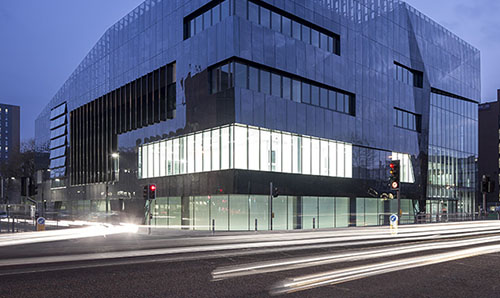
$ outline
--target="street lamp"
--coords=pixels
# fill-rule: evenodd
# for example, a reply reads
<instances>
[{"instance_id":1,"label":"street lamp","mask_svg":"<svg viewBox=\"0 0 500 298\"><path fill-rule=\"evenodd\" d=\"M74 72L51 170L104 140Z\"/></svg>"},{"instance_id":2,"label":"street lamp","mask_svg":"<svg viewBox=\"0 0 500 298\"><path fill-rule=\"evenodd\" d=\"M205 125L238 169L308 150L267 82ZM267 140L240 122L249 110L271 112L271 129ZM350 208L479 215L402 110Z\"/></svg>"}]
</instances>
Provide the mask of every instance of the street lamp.
<instances>
[{"instance_id":1,"label":"street lamp","mask_svg":"<svg viewBox=\"0 0 500 298\"><path fill-rule=\"evenodd\" d=\"M116 167L119 158L119 154L118 152L114 152L110 155L113 160L113 173L116 174L112 176L114 182L114 178L116 177L117 165ZM109 212L109 194L108 196L109 189L109 185L112 181L106 180L105 188L105 192L106 208L106 214L110 213Z\"/></svg>"}]
</instances>

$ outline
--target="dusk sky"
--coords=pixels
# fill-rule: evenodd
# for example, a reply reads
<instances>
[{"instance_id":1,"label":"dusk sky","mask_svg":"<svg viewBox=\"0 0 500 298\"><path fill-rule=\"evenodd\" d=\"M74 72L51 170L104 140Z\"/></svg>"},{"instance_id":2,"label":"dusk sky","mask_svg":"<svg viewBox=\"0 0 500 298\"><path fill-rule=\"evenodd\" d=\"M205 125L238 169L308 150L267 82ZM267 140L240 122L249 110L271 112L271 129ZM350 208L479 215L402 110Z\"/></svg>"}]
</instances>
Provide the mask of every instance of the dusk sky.
<instances>
[{"instance_id":1,"label":"dusk sky","mask_svg":"<svg viewBox=\"0 0 500 298\"><path fill-rule=\"evenodd\" d=\"M34 137L34 120L40 112L106 30L117 21L140 4L142 0L21 0L17 1L3 1L0 7L0 103L21 105L21 139L25 140ZM482 101L491 101L496 99L496 90L500 85L496 80L497 71L500 67L500 39L498 35L500 27L500 20L496 15L500 8L500 2L492 0L408 0L410 4L450 30L480 50L482 63Z\"/></svg>"}]
</instances>

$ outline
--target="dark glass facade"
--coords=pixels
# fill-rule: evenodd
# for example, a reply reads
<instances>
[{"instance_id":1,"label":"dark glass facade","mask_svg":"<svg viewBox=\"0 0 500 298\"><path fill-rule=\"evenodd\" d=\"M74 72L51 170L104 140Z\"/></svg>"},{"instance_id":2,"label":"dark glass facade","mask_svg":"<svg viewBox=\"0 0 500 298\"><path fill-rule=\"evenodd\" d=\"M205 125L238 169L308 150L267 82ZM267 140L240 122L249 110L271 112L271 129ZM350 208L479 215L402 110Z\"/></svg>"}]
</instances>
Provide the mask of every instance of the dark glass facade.
<instances>
[{"instance_id":1,"label":"dark glass facade","mask_svg":"<svg viewBox=\"0 0 500 298\"><path fill-rule=\"evenodd\" d=\"M388 192L388 162L400 159L402 167L402 209L404 222L414 222L416 213L451 207L449 212L472 213L475 207L473 190L476 186L474 161L477 155L477 115L471 113L480 97L479 51L403 2L385 0L368 4L362 1L321 0L303 1L255 1L251 0L199 1L148 0L109 29L36 119L36 144L56 143L65 121L50 117L50 112L65 103L69 123L64 176L44 182L43 193L50 206L76 215L107 209L131 220L144 221L143 185L157 183L158 199L152 204L153 224L208 230L213 223L220 230L279 229L323 228L385 224L388 214L397 212L396 201L384 201L368 194ZM269 195L271 181L281 195L273 199ZM63 153L60 145L54 148L54 157Z\"/></svg>"}]
</instances>

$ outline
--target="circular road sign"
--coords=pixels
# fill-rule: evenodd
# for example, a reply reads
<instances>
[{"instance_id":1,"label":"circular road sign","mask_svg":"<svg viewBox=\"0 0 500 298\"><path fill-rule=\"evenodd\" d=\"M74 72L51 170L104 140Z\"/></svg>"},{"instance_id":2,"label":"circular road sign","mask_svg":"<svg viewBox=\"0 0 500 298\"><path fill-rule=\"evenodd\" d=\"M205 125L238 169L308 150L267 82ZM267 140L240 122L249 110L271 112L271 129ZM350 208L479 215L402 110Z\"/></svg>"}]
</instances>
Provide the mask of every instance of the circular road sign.
<instances>
[{"instance_id":1,"label":"circular road sign","mask_svg":"<svg viewBox=\"0 0 500 298\"><path fill-rule=\"evenodd\" d=\"M400 186L399 185L397 181L393 181L391 185L392 189L396 189Z\"/></svg>"},{"instance_id":2,"label":"circular road sign","mask_svg":"<svg viewBox=\"0 0 500 298\"><path fill-rule=\"evenodd\" d=\"M41 217L40 216L37 220L37 224L40 225L44 225L45 223L45 218Z\"/></svg>"},{"instance_id":3,"label":"circular road sign","mask_svg":"<svg viewBox=\"0 0 500 298\"><path fill-rule=\"evenodd\" d=\"M390 222L393 223L397 222L398 218L398 216L396 214L392 214L390 217Z\"/></svg>"}]
</instances>

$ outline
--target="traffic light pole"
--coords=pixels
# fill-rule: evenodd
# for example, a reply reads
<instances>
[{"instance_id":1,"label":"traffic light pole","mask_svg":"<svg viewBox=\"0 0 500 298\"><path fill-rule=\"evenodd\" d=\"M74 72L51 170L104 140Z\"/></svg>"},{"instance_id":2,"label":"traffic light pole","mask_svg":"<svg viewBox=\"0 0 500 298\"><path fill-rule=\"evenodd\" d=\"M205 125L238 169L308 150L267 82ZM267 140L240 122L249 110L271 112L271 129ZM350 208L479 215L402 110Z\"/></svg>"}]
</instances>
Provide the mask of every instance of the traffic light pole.
<instances>
[{"instance_id":1,"label":"traffic light pole","mask_svg":"<svg viewBox=\"0 0 500 298\"><path fill-rule=\"evenodd\" d=\"M273 202L273 182L270 182L270 205L269 203L270 209L269 217L270 219L270 230L274 229L273 228L273 208L272 210Z\"/></svg>"},{"instance_id":2,"label":"traffic light pole","mask_svg":"<svg viewBox=\"0 0 500 298\"><path fill-rule=\"evenodd\" d=\"M401 220L402 213L401 210L400 192L400 189L398 189L397 192L397 204L398 212L397 210L398 214L398 225L400 224Z\"/></svg>"},{"instance_id":3,"label":"traffic light pole","mask_svg":"<svg viewBox=\"0 0 500 298\"><path fill-rule=\"evenodd\" d=\"M483 210L482 214L483 212L482 216L485 217L482 219L486 219L486 192L483 192Z\"/></svg>"}]
</instances>

